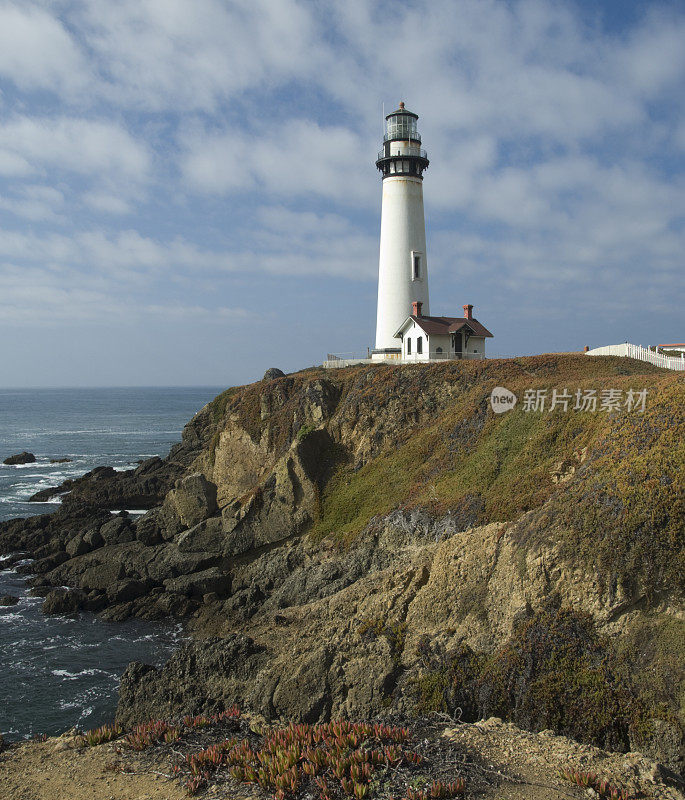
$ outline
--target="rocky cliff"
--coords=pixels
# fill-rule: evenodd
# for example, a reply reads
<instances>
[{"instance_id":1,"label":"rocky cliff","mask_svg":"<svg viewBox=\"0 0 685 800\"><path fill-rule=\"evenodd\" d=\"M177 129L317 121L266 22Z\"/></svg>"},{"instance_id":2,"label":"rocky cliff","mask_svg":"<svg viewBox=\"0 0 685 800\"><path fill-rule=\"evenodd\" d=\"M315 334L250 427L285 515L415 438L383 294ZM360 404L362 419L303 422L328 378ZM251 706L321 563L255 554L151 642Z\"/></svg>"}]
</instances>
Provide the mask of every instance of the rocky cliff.
<instances>
[{"instance_id":1,"label":"rocky cliff","mask_svg":"<svg viewBox=\"0 0 685 800\"><path fill-rule=\"evenodd\" d=\"M626 359L549 355L519 359L409 367L359 367L327 373L311 370L225 391L191 420L170 456L121 475L100 470L59 490L69 492L57 514L1 525L0 550L31 552L34 591L46 595L47 610L93 609L113 619L185 617L194 636L161 670L133 663L123 678L118 716L124 724L155 716L218 710L235 700L268 718L293 717L312 722L336 716L359 717L393 712L504 716L533 731L548 728L618 750L638 747L681 770L684 706L683 565L684 384L681 376ZM568 410L527 410L520 400L529 389L571 394ZM495 416L487 401L494 386L506 386L520 397L515 410ZM597 410L573 410L576 390L597 392ZM152 508L142 519L110 513L134 501ZM648 389L644 413L624 405L630 391Z\"/></svg>"}]
</instances>

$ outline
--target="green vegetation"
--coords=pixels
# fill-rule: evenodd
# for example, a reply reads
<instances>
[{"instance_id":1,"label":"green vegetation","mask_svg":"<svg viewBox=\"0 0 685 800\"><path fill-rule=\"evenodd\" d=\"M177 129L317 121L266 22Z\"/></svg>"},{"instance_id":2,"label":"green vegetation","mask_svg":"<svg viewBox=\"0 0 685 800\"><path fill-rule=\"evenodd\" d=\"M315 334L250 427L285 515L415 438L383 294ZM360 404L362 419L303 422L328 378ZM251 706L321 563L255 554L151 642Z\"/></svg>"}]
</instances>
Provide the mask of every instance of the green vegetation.
<instances>
[{"instance_id":1,"label":"green vegetation","mask_svg":"<svg viewBox=\"0 0 685 800\"><path fill-rule=\"evenodd\" d=\"M316 430L316 426L309 424L305 424L298 430L297 435L297 440L302 441L314 431Z\"/></svg>"},{"instance_id":2,"label":"green vegetation","mask_svg":"<svg viewBox=\"0 0 685 800\"><path fill-rule=\"evenodd\" d=\"M652 389L645 414L625 414L616 418L608 431L595 445L587 468L577 481L570 482L565 492L552 500L549 510L565 531L567 553L596 564L608 587L617 584L634 593L644 593L648 602L655 600L661 592L685 588L685 495L683 491L683 476L685 472L685 410L682 381L674 380Z\"/></svg>"},{"instance_id":3,"label":"green vegetation","mask_svg":"<svg viewBox=\"0 0 685 800\"><path fill-rule=\"evenodd\" d=\"M393 660L396 665L399 665L405 642L407 626L406 622L402 621L391 621L383 619L366 619L361 622L358 628L359 635L363 638L385 638L389 645Z\"/></svg>"},{"instance_id":4,"label":"green vegetation","mask_svg":"<svg viewBox=\"0 0 685 800\"><path fill-rule=\"evenodd\" d=\"M630 633L617 637L612 644L615 663L620 666L621 674L631 681L649 708L671 708L679 718L685 720L685 622L677 617L655 618L650 616L643 619L642 623L632 627Z\"/></svg>"},{"instance_id":5,"label":"green vegetation","mask_svg":"<svg viewBox=\"0 0 685 800\"><path fill-rule=\"evenodd\" d=\"M407 678L406 690L418 715L437 711L452 714L460 708L463 720L472 721L482 717L501 716L529 730L551 729L585 742L612 749L627 750L632 740L639 740L652 718L663 719L677 725L675 718L661 705L650 705L651 698L643 694L615 657L610 644L597 635L591 616L571 610L549 606L520 625L509 642L491 654L475 653L464 644L452 652L446 652L426 639L419 641L418 652L422 665L419 674Z\"/></svg>"},{"instance_id":6,"label":"green vegetation","mask_svg":"<svg viewBox=\"0 0 685 800\"><path fill-rule=\"evenodd\" d=\"M348 390L347 404L353 396L357 413L374 417L397 396L403 400L393 437L397 440L360 467L351 460L340 460L322 493L322 514L313 531L316 537L333 534L348 542L374 517L399 507L421 506L438 514L448 511L465 527L486 522L516 520L522 513L540 507L568 484L554 480L560 466L570 474L580 470L587 454L622 424L633 424L633 418L650 415L654 390L660 383L682 393L682 387L672 375L648 366L636 374L634 364L625 360L543 356L528 359L379 371L374 380ZM525 411L520 401L513 411L495 416L488 408L488 396L496 384L508 387L521 399L526 389L564 390L617 388L622 390L647 388L651 392L646 415L624 410L618 413L569 411L541 412Z\"/></svg>"},{"instance_id":7,"label":"green vegetation","mask_svg":"<svg viewBox=\"0 0 685 800\"><path fill-rule=\"evenodd\" d=\"M566 767L561 770L559 774L562 779L581 787L588 789L593 790L597 796L603 800L630 800L630 796L628 791L612 785L608 780L602 779L594 773L586 771L582 771L570 767Z\"/></svg>"},{"instance_id":8,"label":"green vegetation","mask_svg":"<svg viewBox=\"0 0 685 800\"><path fill-rule=\"evenodd\" d=\"M211 413L212 421L215 425L222 421L226 415L227 409L231 400L241 392L242 387L230 387L216 397L211 402L209 406Z\"/></svg>"}]
</instances>

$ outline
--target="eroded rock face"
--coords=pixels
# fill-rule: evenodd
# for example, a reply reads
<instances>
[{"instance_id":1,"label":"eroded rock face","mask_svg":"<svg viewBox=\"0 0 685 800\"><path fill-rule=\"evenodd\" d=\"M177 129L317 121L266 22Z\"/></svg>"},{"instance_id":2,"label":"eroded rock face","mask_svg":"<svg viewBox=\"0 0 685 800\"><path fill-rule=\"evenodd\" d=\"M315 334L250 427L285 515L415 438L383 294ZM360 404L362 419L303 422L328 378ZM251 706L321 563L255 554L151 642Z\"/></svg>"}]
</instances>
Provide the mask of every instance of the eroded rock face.
<instances>
[{"instance_id":1,"label":"eroded rock face","mask_svg":"<svg viewBox=\"0 0 685 800\"><path fill-rule=\"evenodd\" d=\"M607 631L615 626L615 615L625 600L602 590L579 568L575 574L547 568L557 559L553 535L549 543L527 552L518 545L515 529L501 523L460 531L449 516L436 521L419 513L395 513L369 527L353 546L344 550L312 545L301 539L289 540L231 567L231 592L224 598L214 592L194 622L195 629L233 639L237 636L248 638L260 652L245 680L237 679L234 665L224 663L220 672L204 673L195 668L204 639L174 655L174 668L142 672L141 686L137 689L138 672L129 673L118 711L122 719L141 720L151 711L148 705L137 706L137 698L149 695L164 698L159 707L177 714L217 708L228 698L271 719L284 716L310 722L337 717L381 716L390 709L413 714L415 701L412 684L422 673L421 639L426 639L445 653L467 644L475 651L490 651L509 638L518 626L554 594L565 606L589 610ZM655 719L656 730L640 746L675 769L682 759L682 735L679 728ZM192 670L195 695L183 689L175 701L175 681Z\"/></svg>"},{"instance_id":2,"label":"eroded rock face","mask_svg":"<svg viewBox=\"0 0 685 800\"><path fill-rule=\"evenodd\" d=\"M183 440L166 459L147 462L120 479L104 468L85 476L55 515L0 524L0 550L30 552L36 561L27 566L37 593L47 594L56 586L67 585L82 593L69 600L110 619L190 617L195 635L206 637L184 648L161 670L132 665L122 689L119 716L130 721L218 708L235 701L270 718L285 716L311 721L337 716L372 717L392 709L412 711L411 680L421 676L423 638L437 651L447 653L464 645L482 654L493 651L554 594L563 605L589 613L603 632L623 635L653 621L648 615L678 617L683 603L674 593L664 600L669 606L648 609L637 581L631 589L606 581L589 565L560 549L561 531L545 503L508 523L480 524L489 510L484 496L474 490L452 513L436 518L420 511L395 512L372 519L351 545L332 538L311 542L306 535L318 515L328 480L341 463L354 476L380 454L391 454L422 426L434 425L439 413L471 380L468 371L444 370L451 378L426 384L418 375L383 369L354 371L344 388L328 376L285 376L222 395L221 403L208 405L185 429ZM451 464L466 455L488 424L487 404L475 397L472 410L451 418L436 440ZM569 491L587 466L584 459L572 458L572 467L553 459L540 473L556 491ZM156 506L141 518L108 513L113 503L144 494ZM657 727L650 741L669 742L670 731Z\"/></svg>"},{"instance_id":3,"label":"eroded rock face","mask_svg":"<svg viewBox=\"0 0 685 800\"><path fill-rule=\"evenodd\" d=\"M220 639L207 639L197 642L188 642L159 670L139 662L132 662L122 676L117 721L126 726L155 718L169 718L181 710L185 714L216 713L232 705L236 696L244 693L254 680L264 659L264 650L250 639L241 635L233 635Z\"/></svg>"}]
</instances>

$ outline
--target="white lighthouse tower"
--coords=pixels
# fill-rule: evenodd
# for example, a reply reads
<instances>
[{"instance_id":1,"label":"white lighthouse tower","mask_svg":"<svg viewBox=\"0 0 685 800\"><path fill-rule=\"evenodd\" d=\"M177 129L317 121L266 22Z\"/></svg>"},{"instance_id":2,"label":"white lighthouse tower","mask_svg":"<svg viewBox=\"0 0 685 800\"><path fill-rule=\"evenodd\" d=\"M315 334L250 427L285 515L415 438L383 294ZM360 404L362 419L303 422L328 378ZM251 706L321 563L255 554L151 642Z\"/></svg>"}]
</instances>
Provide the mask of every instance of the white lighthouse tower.
<instances>
[{"instance_id":1,"label":"white lighthouse tower","mask_svg":"<svg viewBox=\"0 0 685 800\"><path fill-rule=\"evenodd\" d=\"M429 315L429 303L423 194L423 171L430 165L425 150L421 149L421 138L417 130L418 115L405 109L402 101L397 110L387 115L383 149L378 155L376 165L382 174L382 206L378 290L376 340L372 358L379 360L401 358L401 346L395 334L411 311L412 302L421 302L424 315Z\"/></svg>"}]
</instances>

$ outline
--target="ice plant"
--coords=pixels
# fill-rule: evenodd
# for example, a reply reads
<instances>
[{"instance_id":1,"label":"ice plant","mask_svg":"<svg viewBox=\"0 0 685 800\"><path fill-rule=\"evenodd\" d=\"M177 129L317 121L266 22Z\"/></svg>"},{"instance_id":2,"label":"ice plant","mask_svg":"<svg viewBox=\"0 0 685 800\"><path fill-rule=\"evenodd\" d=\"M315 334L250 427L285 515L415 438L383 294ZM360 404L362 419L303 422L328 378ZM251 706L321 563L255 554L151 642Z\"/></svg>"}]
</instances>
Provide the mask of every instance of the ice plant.
<instances>
[{"instance_id":1,"label":"ice plant","mask_svg":"<svg viewBox=\"0 0 685 800\"><path fill-rule=\"evenodd\" d=\"M153 720L149 722L135 726L132 730L124 739L130 748L137 751L141 751L149 747L163 739L167 741L173 741L176 736L178 729L163 720Z\"/></svg>"},{"instance_id":2,"label":"ice plant","mask_svg":"<svg viewBox=\"0 0 685 800\"><path fill-rule=\"evenodd\" d=\"M249 740L228 739L186 756L176 772L188 776L186 784L190 793L197 792L215 770L224 768L235 782L257 785L278 800L290 800L302 786L307 792L316 787L320 800L333 800L343 794L358 800L368 797L375 771L385 774L388 766L397 767L403 764L410 769L423 761L420 755L402 747L408 736L408 729L384 725L334 720L328 723L315 725L292 723L286 726L272 729L263 734L260 746L253 749ZM408 794L409 800L439 800L457 795L463 788L463 783L446 785L436 782L430 792ZM184 727L204 727L208 718L200 716L183 718ZM239 713L236 708L223 713L222 719L234 718ZM154 736L156 729L136 732L138 736Z\"/></svg>"},{"instance_id":3,"label":"ice plant","mask_svg":"<svg viewBox=\"0 0 685 800\"><path fill-rule=\"evenodd\" d=\"M568 767L561 769L559 774L561 778L582 787L593 789L602 800L630 800L627 791L614 786L605 779L601 779L594 773L586 771L581 771L575 768Z\"/></svg>"},{"instance_id":4,"label":"ice plant","mask_svg":"<svg viewBox=\"0 0 685 800\"><path fill-rule=\"evenodd\" d=\"M86 731L80 738L81 741L90 746L95 746L112 740L117 738L123 734L123 727L116 723L111 725L106 724L100 727Z\"/></svg>"}]
</instances>

